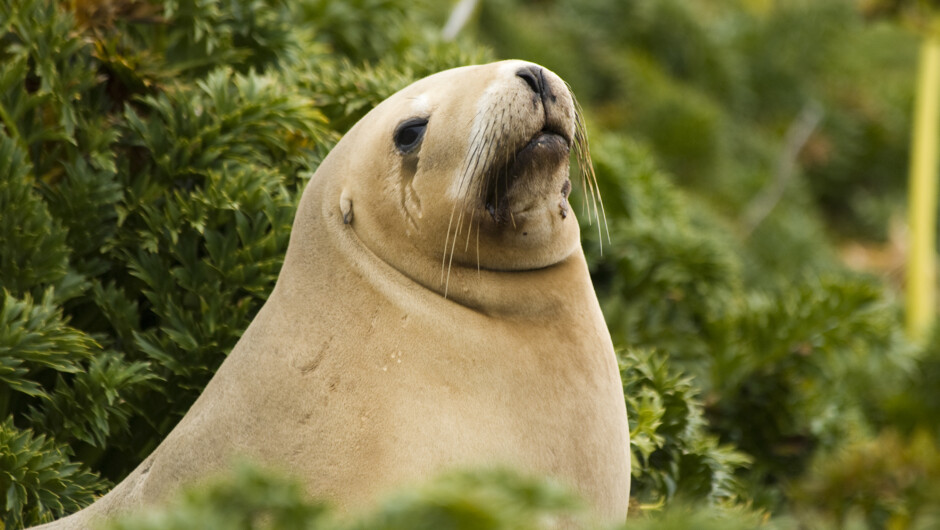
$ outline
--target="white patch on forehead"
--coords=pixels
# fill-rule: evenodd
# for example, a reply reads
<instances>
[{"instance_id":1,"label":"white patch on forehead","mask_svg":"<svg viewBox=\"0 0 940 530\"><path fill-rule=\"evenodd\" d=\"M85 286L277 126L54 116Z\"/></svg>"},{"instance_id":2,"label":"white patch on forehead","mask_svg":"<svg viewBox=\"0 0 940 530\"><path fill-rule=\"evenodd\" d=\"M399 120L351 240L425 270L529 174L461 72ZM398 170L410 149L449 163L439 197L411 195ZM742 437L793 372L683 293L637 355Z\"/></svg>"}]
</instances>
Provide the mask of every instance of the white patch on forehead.
<instances>
[{"instance_id":1,"label":"white patch on forehead","mask_svg":"<svg viewBox=\"0 0 940 530\"><path fill-rule=\"evenodd\" d=\"M419 115L426 115L430 114L430 97L425 93L423 93L412 99L412 110L414 114Z\"/></svg>"}]
</instances>

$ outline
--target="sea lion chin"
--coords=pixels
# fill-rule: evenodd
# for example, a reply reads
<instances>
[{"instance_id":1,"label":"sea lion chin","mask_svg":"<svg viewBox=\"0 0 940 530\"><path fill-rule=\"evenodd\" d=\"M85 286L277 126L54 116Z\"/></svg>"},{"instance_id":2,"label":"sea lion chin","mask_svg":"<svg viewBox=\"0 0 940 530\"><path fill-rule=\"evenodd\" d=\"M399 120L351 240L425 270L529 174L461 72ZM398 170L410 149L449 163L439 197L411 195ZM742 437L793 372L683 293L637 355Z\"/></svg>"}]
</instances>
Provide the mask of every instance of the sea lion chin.
<instances>
[{"instance_id":1,"label":"sea lion chin","mask_svg":"<svg viewBox=\"0 0 940 530\"><path fill-rule=\"evenodd\" d=\"M581 250L578 223L569 206L569 152L586 149L576 105L565 83L546 69L520 60L448 70L420 80L390 97L359 121L330 152L306 187L298 207L284 263L272 294L193 406L157 449L121 483L90 507L49 527L82 528L113 513L158 502L190 483L222 469L237 455L290 471L303 480L310 496L326 499L342 509L358 508L395 488L455 468L504 466L554 478L574 488L607 520L621 523L627 512L630 478L629 429L616 359Z\"/></svg>"}]
</instances>

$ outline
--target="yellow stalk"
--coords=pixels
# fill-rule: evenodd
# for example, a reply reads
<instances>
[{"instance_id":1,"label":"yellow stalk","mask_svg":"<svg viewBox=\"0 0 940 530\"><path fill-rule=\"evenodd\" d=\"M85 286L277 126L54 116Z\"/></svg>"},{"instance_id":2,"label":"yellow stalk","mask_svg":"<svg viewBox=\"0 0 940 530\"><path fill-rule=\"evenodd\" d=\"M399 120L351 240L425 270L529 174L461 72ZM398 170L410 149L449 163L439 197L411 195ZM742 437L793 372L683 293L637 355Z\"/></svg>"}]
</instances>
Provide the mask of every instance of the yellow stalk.
<instances>
[{"instance_id":1,"label":"yellow stalk","mask_svg":"<svg viewBox=\"0 0 940 530\"><path fill-rule=\"evenodd\" d=\"M930 31L924 38L921 48L913 123L911 158L909 180L909 251L906 284L906 328L909 336L915 340L924 340L930 332L934 319L936 300L936 250L938 143L938 129L940 86L940 38Z\"/></svg>"}]
</instances>

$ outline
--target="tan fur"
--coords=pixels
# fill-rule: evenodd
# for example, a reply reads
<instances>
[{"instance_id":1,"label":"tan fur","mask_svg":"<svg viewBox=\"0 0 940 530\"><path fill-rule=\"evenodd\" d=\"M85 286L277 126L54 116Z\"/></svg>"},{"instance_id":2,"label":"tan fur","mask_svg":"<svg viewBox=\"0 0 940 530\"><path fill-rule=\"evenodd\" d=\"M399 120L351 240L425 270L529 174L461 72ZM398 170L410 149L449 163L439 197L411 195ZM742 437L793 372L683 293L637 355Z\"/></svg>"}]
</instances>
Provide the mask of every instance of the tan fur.
<instances>
[{"instance_id":1,"label":"tan fur","mask_svg":"<svg viewBox=\"0 0 940 530\"><path fill-rule=\"evenodd\" d=\"M195 404L169 436L129 477L89 508L48 527L82 528L94 519L165 499L183 485L224 468L234 455L246 456L301 476L312 496L325 498L346 509L358 507L399 485L424 479L447 469L499 465L556 477L578 490L607 520L623 520L628 504L630 463L626 411L612 345L588 275L574 214L564 214L569 163L539 165L511 188L510 221L500 224L488 213L481 198L485 168L509 159L550 121L564 129L569 140L575 133L575 106L564 83L548 71L542 73L553 98L540 100L516 73L529 63L509 61L446 71L417 82L389 98L360 121L329 154L308 185L298 209L284 265L271 296ZM416 157L402 156L392 141L397 124L418 115L430 120Z\"/></svg>"}]
</instances>

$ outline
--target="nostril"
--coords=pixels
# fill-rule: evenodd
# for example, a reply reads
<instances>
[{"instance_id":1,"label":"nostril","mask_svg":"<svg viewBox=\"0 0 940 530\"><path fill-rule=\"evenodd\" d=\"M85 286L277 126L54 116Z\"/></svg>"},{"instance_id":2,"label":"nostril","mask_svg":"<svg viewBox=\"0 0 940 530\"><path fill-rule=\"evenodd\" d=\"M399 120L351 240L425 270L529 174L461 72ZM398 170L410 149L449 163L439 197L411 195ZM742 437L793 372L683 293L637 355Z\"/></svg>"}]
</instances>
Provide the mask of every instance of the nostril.
<instances>
[{"instance_id":1,"label":"nostril","mask_svg":"<svg viewBox=\"0 0 940 530\"><path fill-rule=\"evenodd\" d=\"M531 66L520 69L516 74L516 75L524 80L531 89L531 90L537 94L542 94L542 89L540 81L541 75L538 67Z\"/></svg>"}]
</instances>

